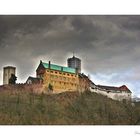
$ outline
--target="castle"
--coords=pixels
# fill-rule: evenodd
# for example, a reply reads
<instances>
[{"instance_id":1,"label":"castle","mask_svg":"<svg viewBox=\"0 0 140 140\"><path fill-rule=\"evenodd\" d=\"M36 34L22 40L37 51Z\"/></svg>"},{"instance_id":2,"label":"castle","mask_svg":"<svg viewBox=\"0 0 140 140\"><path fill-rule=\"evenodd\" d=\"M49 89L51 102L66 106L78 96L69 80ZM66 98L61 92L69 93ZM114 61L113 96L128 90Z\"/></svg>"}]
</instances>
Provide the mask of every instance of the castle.
<instances>
[{"instance_id":1,"label":"castle","mask_svg":"<svg viewBox=\"0 0 140 140\"><path fill-rule=\"evenodd\" d=\"M51 91L54 93L59 93L67 91L74 91L83 92L87 90L89 90L90 85L90 81L88 77L82 73L81 72L81 60L78 58L74 56L73 57L68 59L67 61L68 63L68 67L61 66L59 65L53 64L49 61L48 63L40 61L40 63L37 69L36 70L36 77L29 77L26 82L28 84L42 83L44 88L44 91Z\"/></svg>"},{"instance_id":2,"label":"castle","mask_svg":"<svg viewBox=\"0 0 140 140\"><path fill-rule=\"evenodd\" d=\"M36 91L39 93L53 93L55 94L64 92L68 91L72 92L74 91L82 93L86 91L89 91L104 95L105 96L106 96L115 100L119 100L120 101L124 99L129 100L131 100L131 96L132 92L128 89L129 88L125 85L118 87L107 86L101 85L97 85L92 82L88 76L87 76L83 73L81 73L81 60L73 55L73 57L67 59L67 67L54 64L51 63L51 61L45 62L44 62L40 60L40 62L36 70L36 77L33 77L29 76L25 84L23 84L24 88L29 88L33 91L35 92ZM15 75L15 68L10 67L6 67L5 69L4 67L4 75L3 82L5 86L5 84L9 84L8 82L6 83L5 81L8 81L6 76L7 74L7 72L12 72L8 74L10 74L14 73Z\"/></svg>"}]
</instances>

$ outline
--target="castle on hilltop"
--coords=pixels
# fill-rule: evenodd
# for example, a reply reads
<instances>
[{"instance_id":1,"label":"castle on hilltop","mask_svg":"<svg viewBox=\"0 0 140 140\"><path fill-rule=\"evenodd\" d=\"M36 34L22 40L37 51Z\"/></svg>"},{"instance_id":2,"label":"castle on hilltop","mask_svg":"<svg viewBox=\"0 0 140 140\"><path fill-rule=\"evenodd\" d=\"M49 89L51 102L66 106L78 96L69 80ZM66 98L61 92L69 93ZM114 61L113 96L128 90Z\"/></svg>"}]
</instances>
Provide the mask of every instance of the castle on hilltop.
<instances>
[{"instance_id":1,"label":"castle on hilltop","mask_svg":"<svg viewBox=\"0 0 140 140\"><path fill-rule=\"evenodd\" d=\"M81 60L73 55L73 57L67 59L67 68L66 66L62 66L51 63L51 61L45 62L44 62L40 60L40 62L36 70L36 77L33 77L29 76L25 84L15 84L15 89L26 89L31 92L31 91L35 93L54 93L54 94L68 91L69 92L78 92L82 93L86 91L89 91L106 96L115 100L119 100L120 101L124 99L129 100L131 100L131 95L132 93L125 84L119 87L107 86L101 85L97 85L92 82L88 76L83 73L81 73ZM3 85L0 89L8 87L9 90L10 88L12 75L15 75L15 72L16 68L14 67L9 66L4 68L3 77ZM16 78L16 77L17 76L13 77Z\"/></svg>"},{"instance_id":2,"label":"castle on hilltop","mask_svg":"<svg viewBox=\"0 0 140 140\"><path fill-rule=\"evenodd\" d=\"M78 58L74 56L72 58L68 58L67 61L67 67L62 66L54 64L53 64L49 61L48 63L40 61L40 63L37 69L36 70L36 77L29 77L26 82L28 84L33 84L42 83L44 88L44 91L52 91L52 93L59 93L67 91L76 91L80 92L89 91L104 95L115 100L121 100L125 99L130 100L132 92L128 89L126 85L125 85L118 87L107 86L99 85L95 85L90 79L90 78L83 73L81 73L81 60Z\"/></svg>"}]
</instances>

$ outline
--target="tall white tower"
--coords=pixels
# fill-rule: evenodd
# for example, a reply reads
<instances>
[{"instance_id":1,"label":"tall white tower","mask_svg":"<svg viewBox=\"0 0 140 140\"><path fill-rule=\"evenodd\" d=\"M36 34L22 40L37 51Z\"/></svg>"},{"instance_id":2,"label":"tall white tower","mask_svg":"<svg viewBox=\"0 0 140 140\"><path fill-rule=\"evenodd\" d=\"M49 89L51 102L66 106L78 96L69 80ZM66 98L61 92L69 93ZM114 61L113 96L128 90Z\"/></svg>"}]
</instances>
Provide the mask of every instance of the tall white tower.
<instances>
[{"instance_id":1,"label":"tall white tower","mask_svg":"<svg viewBox=\"0 0 140 140\"><path fill-rule=\"evenodd\" d=\"M8 66L6 67L4 67L3 70L3 85L8 84L9 84L9 80L11 76L11 74L14 74L15 76L16 71L16 67Z\"/></svg>"}]
</instances>

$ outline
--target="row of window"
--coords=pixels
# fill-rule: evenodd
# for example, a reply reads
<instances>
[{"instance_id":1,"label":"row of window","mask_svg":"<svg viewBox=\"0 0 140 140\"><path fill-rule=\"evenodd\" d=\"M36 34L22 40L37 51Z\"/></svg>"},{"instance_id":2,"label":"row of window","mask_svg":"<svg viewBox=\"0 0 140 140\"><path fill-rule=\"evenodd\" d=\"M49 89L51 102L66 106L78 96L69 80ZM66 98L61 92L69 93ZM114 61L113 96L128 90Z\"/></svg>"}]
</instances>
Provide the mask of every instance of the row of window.
<instances>
[{"instance_id":1,"label":"row of window","mask_svg":"<svg viewBox=\"0 0 140 140\"><path fill-rule=\"evenodd\" d=\"M74 83L70 83L58 81L52 81L51 79L51 83L54 84L55 84L68 85L70 86L73 85L71 86L76 85L74 86L78 85Z\"/></svg>"},{"instance_id":2,"label":"row of window","mask_svg":"<svg viewBox=\"0 0 140 140\"><path fill-rule=\"evenodd\" d=\"M76 90L76 87L72 86L74 87L71 86L69 89L69 87L61 86L55 86L54 90L55 88L55 90L58 89L59 89L72 90Z\"/></svg>"},{"instance_id":3,"label":"row of window","mask_svg":"<svg viewBox=\"0 0 140 140\"><path fill-rule=\"evenodd\" d=\"M60 76L55 75L51 75L51 79L56 79L60 80L69 81L75 82L77 80L75 78L71 78Z\"/></svg>"},{"instance_id":4,"label":"row of window","mask_svg":"<svg viewBox=\"0 0 140 140\"><path fill-rule=\"evenodd\" d=\"M62 87L60 88L65 87L65 88L72 87L77 87L77 84L72 84L74 83L70 84L69 84L62 82L51 81L51 84L57 88L57 86Z\"/></svg>"},{"instance_id":5,"label":"row of window","mask_svg":"<svg viewBox=\"0 0 140 140\"><path fill-rule=\"evenodd\" d=\"M54 71L50 70L52 71L47 70L47 72L49 72L57 74L61 74L69 76L76 77L76 75L68 73L58 72L59 71Z\"/></svg>"}]
</instances>

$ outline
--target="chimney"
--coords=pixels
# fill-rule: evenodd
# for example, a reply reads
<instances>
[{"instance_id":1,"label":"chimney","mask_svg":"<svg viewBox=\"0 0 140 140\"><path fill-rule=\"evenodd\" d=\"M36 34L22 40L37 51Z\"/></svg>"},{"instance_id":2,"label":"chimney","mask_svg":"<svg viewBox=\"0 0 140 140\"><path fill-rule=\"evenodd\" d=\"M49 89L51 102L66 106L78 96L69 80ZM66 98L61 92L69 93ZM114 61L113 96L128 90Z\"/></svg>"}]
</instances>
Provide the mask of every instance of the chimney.
<instances>
[{"instance_id":1,"label":"chimney","mask_svg":"<svg viewBox=\"0 0 140 140\"><path fill-rule=\"evenodd\" d=\"M51 62L49 60L49 70L50 68Z\"/></svg>"},{"instance_id":2,"label":"chimney","mask_svg":"<svg viewBox=\"0 0 140 140\"><path fill-rule=\"evenodd\" d=\"M63 67L61 67L61 71L63 71Z\"/></svg>"}]
</instances>

